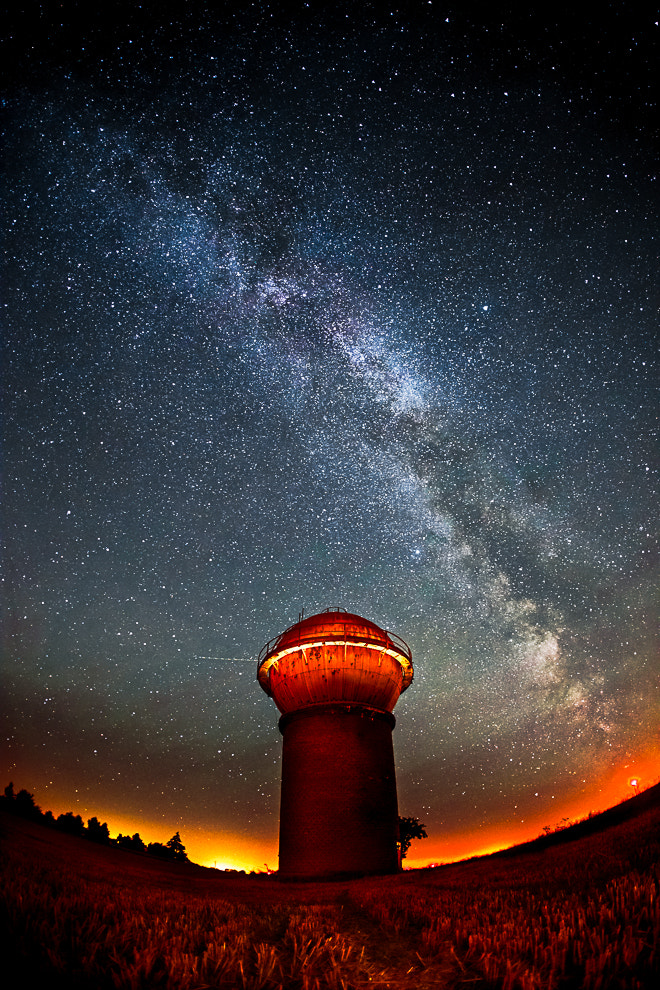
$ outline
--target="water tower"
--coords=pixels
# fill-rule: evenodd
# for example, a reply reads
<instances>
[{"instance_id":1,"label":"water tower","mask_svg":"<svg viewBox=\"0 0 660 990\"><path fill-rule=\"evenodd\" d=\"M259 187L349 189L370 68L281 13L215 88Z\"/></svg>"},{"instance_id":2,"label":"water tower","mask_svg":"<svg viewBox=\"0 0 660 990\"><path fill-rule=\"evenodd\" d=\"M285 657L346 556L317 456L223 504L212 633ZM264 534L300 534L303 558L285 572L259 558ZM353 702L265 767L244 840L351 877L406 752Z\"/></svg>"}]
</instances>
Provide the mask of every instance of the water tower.
<instances>
[{"instance_id":1,"label":"water tower","mask_svg":"<svg viewBox=\"0 0 660 990\"><path fill-rule=\"evenodd\" d=\"M285 877L316 878L350 874L393 873L398 869L397 832L398 812L392 736L395 720L392 711L400 694L413 679L412 652L401 638L352 613L330 609L299 621L264 646L259 656L257 677L264 691L271 696L282 714L279 723L283 741L279 850L279 873Z\"/></svg>"}]
</instances>

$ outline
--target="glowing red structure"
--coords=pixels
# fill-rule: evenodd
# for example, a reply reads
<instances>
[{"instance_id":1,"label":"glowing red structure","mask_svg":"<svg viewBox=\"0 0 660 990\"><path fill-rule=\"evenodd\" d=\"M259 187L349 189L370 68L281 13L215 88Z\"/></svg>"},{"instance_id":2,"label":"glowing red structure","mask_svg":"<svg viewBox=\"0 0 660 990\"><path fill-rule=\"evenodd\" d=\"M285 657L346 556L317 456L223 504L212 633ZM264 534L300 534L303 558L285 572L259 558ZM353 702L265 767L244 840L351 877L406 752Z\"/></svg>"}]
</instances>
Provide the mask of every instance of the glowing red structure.
<instances>
[{"instance_id":1,"label":"glowing red structure","mask_svg":"<svg viewBox=\"0 0 660 990\"><path fill-rule=\"evenodd\" d=\"M259 656L257 677L264 691L273 698L282 715L279 724L283 737L279 870L281 876L317 878L353 874L391 873L398 869L398 812L392 736L395 721L392 711L401 692L410 685L413 675L411 651L403 640L356 615L335 608L301 620L264 646Z\"/></svg>"}]
</instances>

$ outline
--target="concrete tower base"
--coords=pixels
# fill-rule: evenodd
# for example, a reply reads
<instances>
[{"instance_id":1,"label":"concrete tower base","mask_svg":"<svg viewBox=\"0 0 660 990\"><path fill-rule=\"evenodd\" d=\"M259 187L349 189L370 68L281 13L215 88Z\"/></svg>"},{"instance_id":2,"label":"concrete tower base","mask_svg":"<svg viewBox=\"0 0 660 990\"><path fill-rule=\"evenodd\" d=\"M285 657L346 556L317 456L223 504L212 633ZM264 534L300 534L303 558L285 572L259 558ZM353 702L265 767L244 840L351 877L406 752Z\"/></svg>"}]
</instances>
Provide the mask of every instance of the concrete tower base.
<instances>
[{"instance_id":1,"label":"concrete tower base","mask_svg":"<svg viewBox=\"0 0 660 990\"><path fill-rule=\"evenodd\" d=\"M329 878L336 876L394 873L398 870L398 812L392 735L395 719L392 714L361 705L334 703L304 708L283 716L279 724L283 737L283 750L280 822L279 874L288 878Z\"/></svg>"}]
</instances>

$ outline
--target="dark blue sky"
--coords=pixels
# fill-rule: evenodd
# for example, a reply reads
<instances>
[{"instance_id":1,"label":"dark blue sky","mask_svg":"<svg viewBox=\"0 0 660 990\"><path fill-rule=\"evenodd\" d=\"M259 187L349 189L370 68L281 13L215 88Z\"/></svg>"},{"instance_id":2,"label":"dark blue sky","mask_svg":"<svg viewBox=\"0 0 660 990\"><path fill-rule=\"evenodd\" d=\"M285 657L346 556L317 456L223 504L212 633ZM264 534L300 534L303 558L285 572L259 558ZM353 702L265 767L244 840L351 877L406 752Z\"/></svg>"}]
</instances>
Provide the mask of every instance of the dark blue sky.
<instances>
[{"instance_id":1,"label":"dark blue sky","mask_svg":"<svg viewBox=\"0 0 660 990\"><path fill-rule=\"evenodd\" d=\"M41 805L162 825L195 841L276 846L280 747L276 711L255 682L258 648L299 616L337 604L395 631L411 644L417 677L397 708L396 746L401 810L425 820L436 859L443 857L443 837L469 833L485 846L508 828L558 822L567 808L600 808L629 771L648 773L658 755L657 546L657 210L651 70L658 29L652 7L612 4L593 15L482 10L413 3L408 11L317 5L195 11L170 19L145 7L104 18L75 6L15 16L4 55L4 564L3 761L7 778L34 791Z\"/></svg>"}]
</instances>

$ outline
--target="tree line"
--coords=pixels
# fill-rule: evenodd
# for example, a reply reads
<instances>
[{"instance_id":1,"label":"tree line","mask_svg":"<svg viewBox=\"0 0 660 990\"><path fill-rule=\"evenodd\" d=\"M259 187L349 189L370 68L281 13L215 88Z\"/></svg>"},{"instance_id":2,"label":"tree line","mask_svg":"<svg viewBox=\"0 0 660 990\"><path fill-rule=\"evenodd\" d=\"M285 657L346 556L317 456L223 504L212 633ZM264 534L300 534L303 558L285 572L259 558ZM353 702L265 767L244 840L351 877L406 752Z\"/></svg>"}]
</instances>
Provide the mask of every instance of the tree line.
<instances>
[{"instance_id":1,"label":"tree line","mask_svg":"<svg viewBox=\"0 0 660 990\"><path fill-rule=\"evenodd\" d=\"M68 834L84 838L103 845L115 845L122 848L151 855L165 860L187 862L188 857L178 831L165 843L155 842L145 843L137 832L132 836L119 834L114 838L110 837L109 828L106 822L101 823L96 816L90 818L85 826L82 817L69 811L55 817L50 810L43 812L36 803L33 795L24 788L15 793L12 781L4 788L4 793L0 798L0 809L22 818L42 824Z\"/></svg>"},{"instance_id":2,"label":"tree line","mask_svg":"<svg viewBox=\"0 0 660 990\"><path fill-rule=\"evenodd\" d=\"M55 817L50 810L43 812L36 803L33 795L25 789L15 792L12 781L4 788L4 795L0 796L0 809L22 818L37 822L65 833L84 838L103 845L113 845L126 849L155 856L161 859L184 862L189 860L178 830L165 844L158 842L145 843L137 832L131 836L120 833L114 838L110 837L108 825L99 821L95 816L88 819L86 827L81 816L68 811ZM402 860L406 856L413 839L427 838L425 827L418 818L398 816L399 840Z\"/></svg>"}]
</instances>

